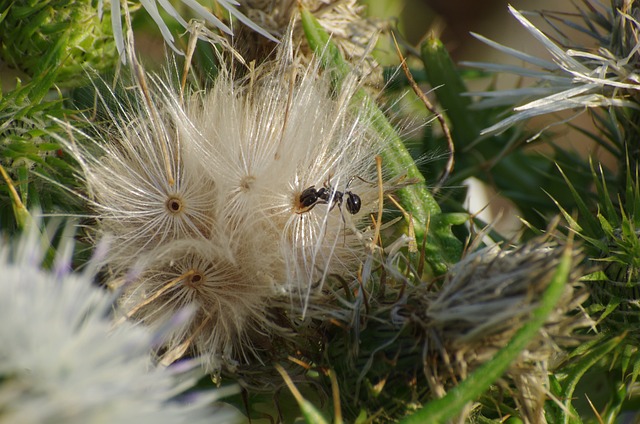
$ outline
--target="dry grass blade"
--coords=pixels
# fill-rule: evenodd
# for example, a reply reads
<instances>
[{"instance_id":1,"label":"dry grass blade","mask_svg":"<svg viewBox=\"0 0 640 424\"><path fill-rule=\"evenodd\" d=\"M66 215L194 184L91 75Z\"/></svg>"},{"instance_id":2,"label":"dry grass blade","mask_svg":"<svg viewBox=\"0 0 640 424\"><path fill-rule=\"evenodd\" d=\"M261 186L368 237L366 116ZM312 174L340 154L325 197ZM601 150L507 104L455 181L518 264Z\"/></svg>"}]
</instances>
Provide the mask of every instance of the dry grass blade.
<instances>
[{"instance_id":1,"label":"dry grass blade","mask_svg":"<svg viewBox=\"0 0 640 424\"><path fill-rule=\"evenodd\" d=\"M446 165L438 181L432 190L433 194L437 193L452 172L454 165L455 146L451 134L450 130L442 114L434 107L415 81L406 63L406 60L403 56L394 34L392 33L395 47L398 55L401 62L401 66L408 80L411 87L415 93L420 99L428 110L434 114L440 125L448 145L449 155Z\"/></svg>"}]
</instances>

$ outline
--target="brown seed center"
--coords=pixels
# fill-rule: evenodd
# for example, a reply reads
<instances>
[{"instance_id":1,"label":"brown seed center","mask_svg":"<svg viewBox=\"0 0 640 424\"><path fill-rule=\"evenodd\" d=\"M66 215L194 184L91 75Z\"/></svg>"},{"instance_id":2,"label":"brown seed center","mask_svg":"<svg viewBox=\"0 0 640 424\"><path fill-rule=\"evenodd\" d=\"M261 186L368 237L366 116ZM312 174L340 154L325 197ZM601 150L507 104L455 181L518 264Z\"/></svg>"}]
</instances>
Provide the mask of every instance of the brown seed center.
<instances>
[{"instance_id":1,"label":"brown seed center","mask_svg":"<svg viewBox=\"0 0 640 424\"><path fill-rule=\"evenodd\" d=\"M193 288L197 286L202 283L205 279L204 275L201 272L193 270L189 272L192 274L188 277L185 283L188 286Z\"/></svg>"},{"instance_id":2,"label":"brown seed center","mask_svg":"<svg viewBox=\"0 0 640 424\"><path fill-rule=\"evenodd\" d=\"M255 177L251 175L246 175L248 176L243 177L241 181L240 182L240 190L244 192L246 192L250 190L254 181L256 180L256 177Z\"/></svg>"},{"instance_id":3,"label":"brown seed center","mask_svg":"<svg viewBox=\"0 0 640 424\"><path fill-rule=\"evenodd\" d=\"M167 209L170 213L177 214L181 212L183 208L183 203L181 199L177 197L172 196L167 199L166 203L166 207Z\"/></svg>"}]
</instances>

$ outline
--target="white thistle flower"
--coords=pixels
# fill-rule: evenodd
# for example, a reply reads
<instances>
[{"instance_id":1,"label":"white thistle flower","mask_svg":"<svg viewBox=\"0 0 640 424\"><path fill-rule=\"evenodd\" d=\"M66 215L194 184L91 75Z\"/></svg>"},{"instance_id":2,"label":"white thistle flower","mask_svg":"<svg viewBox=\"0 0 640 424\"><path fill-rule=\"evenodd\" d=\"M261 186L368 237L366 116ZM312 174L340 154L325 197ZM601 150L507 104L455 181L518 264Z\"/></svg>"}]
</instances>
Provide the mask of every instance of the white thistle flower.
<instances>
[{"instance_id":1,"label":"white thistle flower","mask_svg":"<svg viewBox=\"0 0 640 424\"><path fill-rule=\"evenodd\" d=\"M153 424L183 422L195 423L232 422L237 418L228 408L217 407L212 404L224 391L212 391L189 395L188 402L180 402L179 395L196 384L199 374L197 360L172 368L155 368L150 353L161 335L126 323L115 328L110 317L113 307L113 297L94 285L92 272L70 274L69 259L71 251L68 232L62 235L65 242L60 246L55 271L46 271L40 268L48 246L39 235L35 226L22 237L16 247L0 241L0 312L1 318L0 333L0 423L83 423L106 422L119 423L132 422Z\"/></svg>"},{"instance_id":2,"label":"white thistle flower","mask_svg":"<svg viewBox=\"0 0 640 424\"><path fill-rule=\"evenodd\" d=\"M637 103L627 99L629 94L636 95L640 87L640 77L631 61L632 57L636 54L640 44L620 56L602 46L596 52L560 46L524 17L522 13L509 5L509 11L525 28L533 37L545 47L552 57L551 61L535 57L523 52L507 47L476 34L474 36L494 48L541 70L536 70L525 67L487 63L468 62L464 64L493 72L509 73L539 80L537 86L507 90L470 93L487 98L474 106L480 108L515 104L514 114L492 126L483 130L481 134L490 134L502 132L517 123L536 116L567 110L585 111L593 107L627 107L638 108ZM616 17L633 27L640 28L640 24L632 17L619 10L612 10ZM593 29L592 24L587 23L589 30Z\"/></svg>"}]
</instances>

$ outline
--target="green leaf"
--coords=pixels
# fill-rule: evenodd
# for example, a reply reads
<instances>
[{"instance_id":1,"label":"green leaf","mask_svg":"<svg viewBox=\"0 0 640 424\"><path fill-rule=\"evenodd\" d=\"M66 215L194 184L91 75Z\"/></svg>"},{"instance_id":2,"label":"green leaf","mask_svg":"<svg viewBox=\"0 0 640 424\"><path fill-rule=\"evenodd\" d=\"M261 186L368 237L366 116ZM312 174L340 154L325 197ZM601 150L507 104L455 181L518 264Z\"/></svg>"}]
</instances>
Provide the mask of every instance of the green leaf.
<instances>
[{"instance_id":1,"label":"green leaf","mask_svg":"<svg viewBox=\"0 0 640 424\"><path fill-rule=\"evenodd\" d=\"M281 375L286 384L296 400L306 422L310 424L328 424L328 422L316 407L310 402L304 398L282 366L276 364L275 368Z\"/></svg>"},{"instance_id":2,"label":"green leaf","mask_svg":"<svg viewBox=\"0 0 640 424\"><path fill-rule=\"evenodd\" d=\"M431 37L421 44L421 54L428 80L435 89L435 93L448 118L452 121L454 139L458 149L467 147L478 137L482 128L475 118L478 114L468 111L471 104L470 97L461 95L468 91L465 85L442 42L436 38Z\"/></svg>"},{"instance_id":3,"label":"green leaf","mask_svg":"<svg viewBox=\"0 0 640 424\"><path fill-rule=\"evenodd\" d=\"M600 238L603 233L598 221L593 215L589 207L585 201L580 195L573 184L567 177L563 170L559 166L558 168L573 196L581 218L581 227L584 231L580 233L595 238Z\"/></svg>"},{"instance_id":4,"label":"green leaf","mask_svg":"<svg viewBox=\"0 0 640 424\"><path fill-rule=\"evenodd\" d=\"M623 334L605 341L599 339L596 346L587 350L580 356L571 355L578 359L570 366L562 369L566 373L566 377L562 382L562 388L558 394L560 400L562 400L565 410L574 411L571 404L577 384L586 373L604 357L620 345L620 344L627 334ZM571 414L563 413L562 418L559 422L563 424L581 422L573 411Z\"/></svg>"}]
</instances>

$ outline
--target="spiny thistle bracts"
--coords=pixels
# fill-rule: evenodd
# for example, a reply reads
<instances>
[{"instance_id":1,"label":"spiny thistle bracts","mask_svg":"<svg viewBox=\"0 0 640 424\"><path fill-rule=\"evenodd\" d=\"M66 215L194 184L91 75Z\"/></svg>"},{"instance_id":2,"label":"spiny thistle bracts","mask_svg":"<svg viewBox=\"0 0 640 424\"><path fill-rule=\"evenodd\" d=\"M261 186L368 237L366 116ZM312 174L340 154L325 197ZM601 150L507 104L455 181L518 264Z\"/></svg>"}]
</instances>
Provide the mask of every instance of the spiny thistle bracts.
<instances>
[{"instance_id":1,"label":"spiny thistle bracts","mask_svg":"<svg viewBox=\"0 0 640 424\"><path fill-rule=\"evenodd\" d=\"M543 12L537 13L547 22L559 22L550 26L550 30L542 31L526 18L522 13L509 5L509 11L532 36L548 51L552 60L537 57L500 44L476 34L476 38L494 48L536 68L498 64L469 62L465 64L494 72L500 72L538 79L536 86L494 91L473 93L486 98L473 106L479 109L506 105L514 107L512 115L483 130L483 134L499 133L518 123L536 116L571 110L579 114L590 109L611 107L635 109L640 88L637 71L637 44L640 27L635 17L637 6L632 2L616 0L607 5L597 1L586 0L584 10L579 10L574 14ZM565 35L565 31L574 29L592 38L597 49L576 45L575 38Z\"/></svg>"},{"instance_id":2,"label":"spiny thistle bracts","mask_svg":"<svg viewBox=\"0 0 640 424\"><path fill-rule=\"evenodd\" d=\"M375 274L369 277L363 272L365 292L354 285L352 297L341 299L352 308L342 308L342 317L335 315L334 321L341 321L344 332L335 329L327 343L325 355L338 376L344 414L354 418L365 408L381 422L396 419L435 398L441 397L492 357L509 342L518 329L527 322L549 283L565 246L548 238L538 238L518 248L488 247L469 253L449 271L441 283L418 281L415 272L401 250L403 239L399 239L385 249L386 254L382 265L385 270L384 284L379 282ZM577 267L561 298L540 333L520 355L497 385L512 393L525 422L541 423L542 407L549 391L548 373L562 356L562 347L575 345L581 339L575 333L577 329L594 325L580 306L588 296L585 287L577 282L581 267ZM398 263L404 262L411 272L398 272ZM582 255L579 250L573 250L575 264L581 261Z\"/></svg>"},{"instance_id":3,"label":"spiny thistle bracts","mask_svg":"<svg viewBox=\"0 0 640 424\"><path fill-rule=\"evenodd\" d=\"M104 71L113 67L117 60L116 44L110 26L111 17L108 11L102 16L98 16L96 2L89 0L47 0L36 3L22 2L1 2L0 13L3 17L0 29L0 58L10 66L19 69L34 79L42 73L51 73L56 84L62 87L75 87L87 82L82 76L89 69ZM114 10L117 16L114 20L120 20L119 10Z\"/></svg>"},{"instance_id":4,"label":"spiny thistle bracts","mask_svg":"<svg viewBox=\"0 0 640 424\"><path fill-rule=\"evenodd\" d=\"M172 18L188 32L193 35L200 36L206 33L206 37L219 42L223 41L222 37L200 25L193 25L189 18L184 12L185 7L178 7L179 12L171 2L152 0L140 2L140 6L145 9L160 31L167 45L175 52L180 55L184 54L174 43L175 39L158 7L162 8L167 15ZM181 0L182 5L188 8L194 18L215 28L228 35L233 36L233 30L198 0ZM108 0L112 14L118 17L111 20L113 34L116 45L121 58L125 63L127 54L126 50L125 33L119 11L123 10L125 14L129 13L132 6L126 2L122 3L118 0ZM219 0L216 2L225 9L231 16L244 24L251 30L272 41L277 43L277 39L270 34L257 24L236 9L237 1ZM101 0L97 12L100 17L103 12L103 4Z\"/></svg>"},{"instance_id":5,"label":"spiny thistle bracts","mask_svg":"<svg viewBox=\"0 0 640 424\"><path fill-rule=\"evenodd\" d=\"M425 297L426 344L442 359L434 362L424 371L433 393L442 395L447 388L445 375L453 371L454 379L467 377L468 373L492 358L495 353L506 345L520 327L526 323L539 302L552 277L566 246L552 239L553 231L546 236L536 238L516 248L488 247L469 254L453 267L439 292ZM543 406L550 391L549 372L562 355L562 348L578 345L580 338L575 333L576 329L593 326L593 322L580 305L588 299L588 291L578 281L583 271L580 266L583 256L581 250L573 248L572 255L575 266L562 296L540 333L519 356L498 384L503 389L511 392L524 421L530 423L545 422Z\"/></svg>"}]
</instances>

